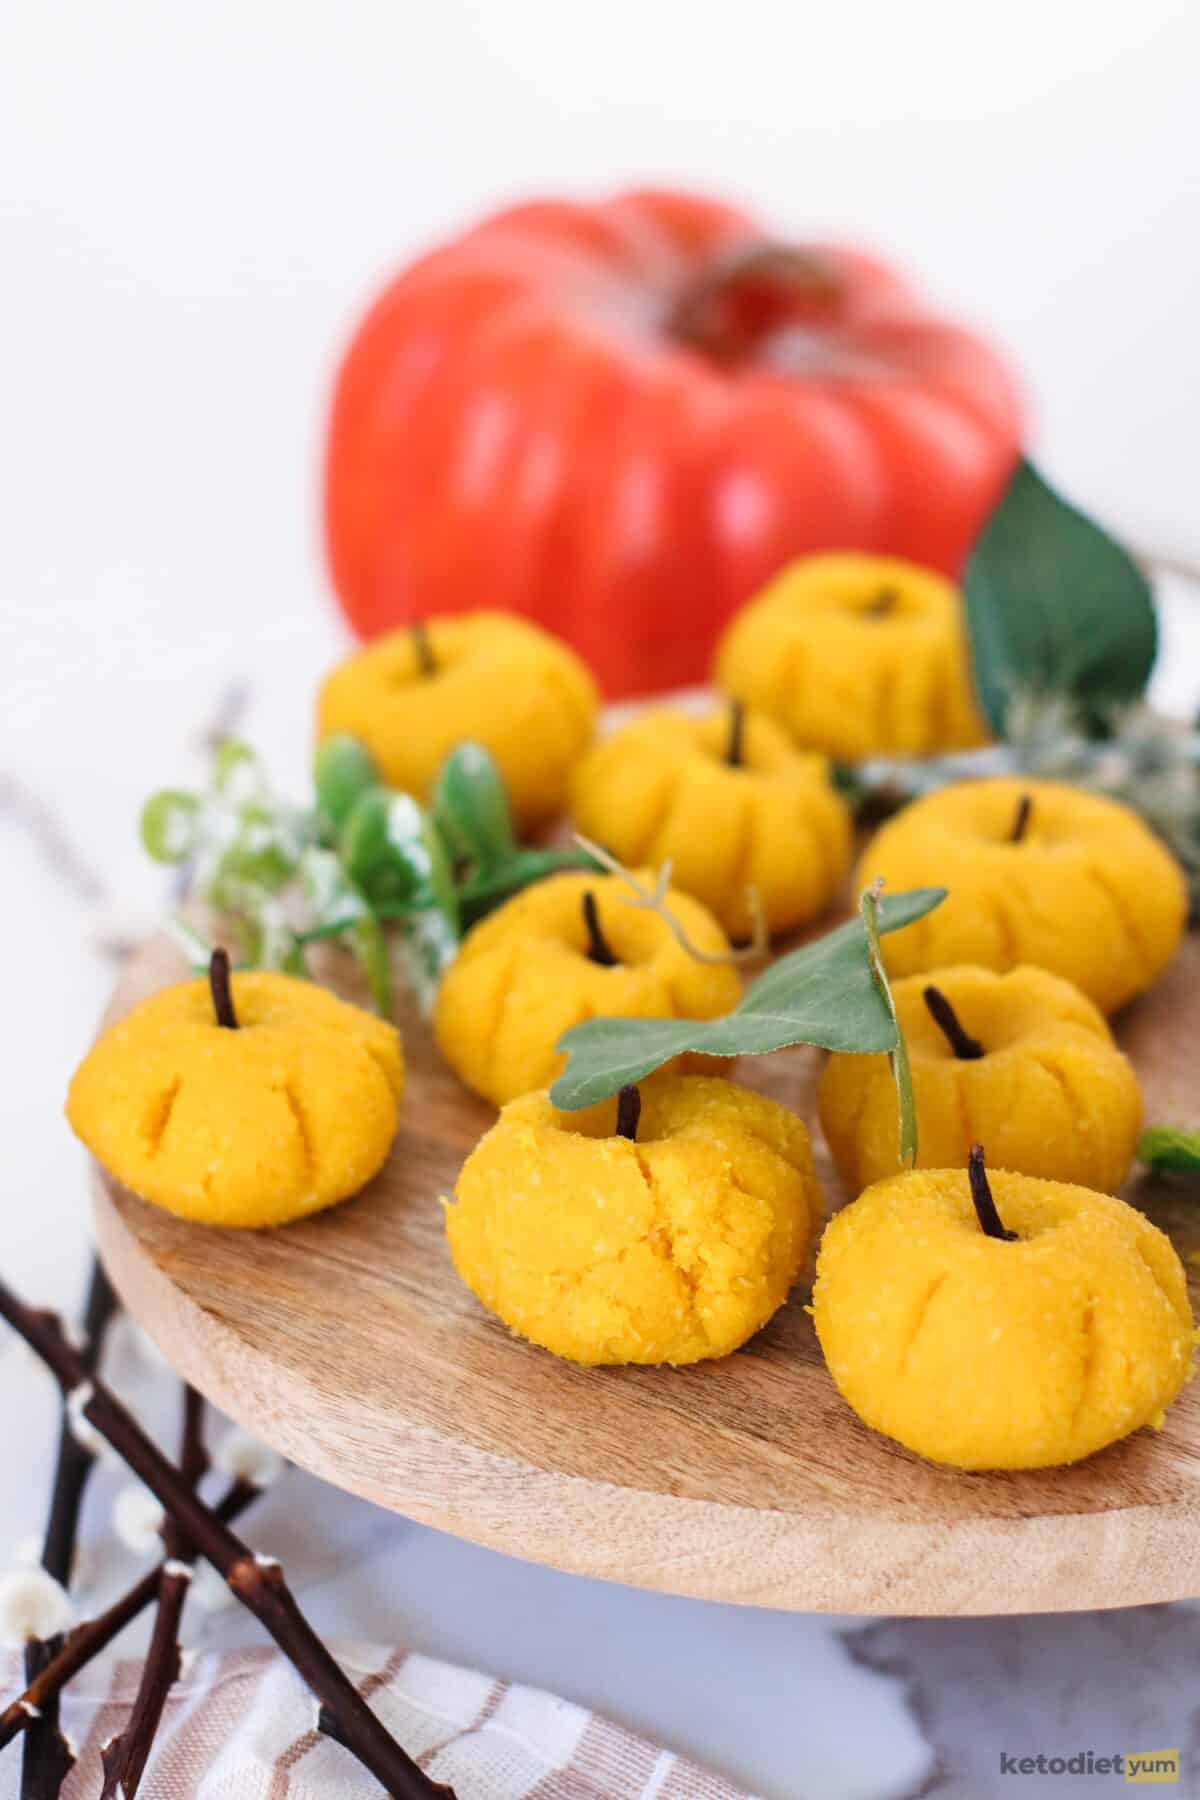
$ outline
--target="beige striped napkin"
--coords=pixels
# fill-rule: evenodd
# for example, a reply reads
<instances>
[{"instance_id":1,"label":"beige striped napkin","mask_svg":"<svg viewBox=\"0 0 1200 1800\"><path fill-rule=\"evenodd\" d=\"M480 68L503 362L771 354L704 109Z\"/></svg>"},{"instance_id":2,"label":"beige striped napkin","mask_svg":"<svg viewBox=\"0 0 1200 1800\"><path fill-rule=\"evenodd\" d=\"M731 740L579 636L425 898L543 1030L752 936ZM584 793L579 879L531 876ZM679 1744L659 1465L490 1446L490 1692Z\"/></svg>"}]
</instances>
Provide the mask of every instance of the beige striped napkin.
<instances>
[{"instance_id":1,"label":"beige striped napkin","mask_svg":"<svg viewBox=\"0 0 1200 1800\"><path fill-rule=\"evenodd\" d=\"M432 1777L455 1788L460 1800L752 1800L742 1789L580 1707L535 1689L507 1684L412 1653L342 1644L334 1652L395 1737ZM315 1705L287 1663L269 1648L195 1655L169 1700L138 1800L376 1800L380 1789L347 1753L315 1732ZM79 1761L63 1789L64 1800L93 1800L101 1785L100 1745L123 1728L136 1690L141 1665L123 1661L84 1671L67 1692L63 1719L78 1747ZM21 1758L15 1745L0 1756L0 1798L17 1800ZM8 1652L2 1662L5 1699L20 1689L20 1658Z\"/></svg>"}]
</instances>

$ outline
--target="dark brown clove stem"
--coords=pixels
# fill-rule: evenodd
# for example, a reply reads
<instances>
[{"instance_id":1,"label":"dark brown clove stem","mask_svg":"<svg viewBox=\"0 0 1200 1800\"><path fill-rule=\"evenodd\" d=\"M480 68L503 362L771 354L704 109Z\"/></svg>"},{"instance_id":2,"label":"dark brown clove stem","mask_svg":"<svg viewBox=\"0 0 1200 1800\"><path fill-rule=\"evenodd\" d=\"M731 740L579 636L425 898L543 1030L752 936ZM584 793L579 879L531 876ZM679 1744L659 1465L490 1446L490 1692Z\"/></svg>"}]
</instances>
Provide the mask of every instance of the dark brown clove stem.
<instances>
[{"instance_id":1,"label":"dark brown clove stem","mask_svg":"<svg viewBox=\"0 0 1200 1800\"><path fill-rule=\"evenodd\" d=\"M4 1318L52 1372L67 1395L75 1393L78 1410L156 1496L187 1539L218 1570L234 1595L253 1612L337 1726L338 1737L395 1800L454 1800L452 1789L432 1782L395 1741L309 1625L286 1584L281 1566L272 1558L255 1554L199 1497L141 1429L131 1414L90 1370L84 1359L69 1343L56 1316L29 1308L0 1280L0 1317Z\"/></svg>"},{"instance_id":2,"label":"dark brown clove stem","mask_svg":"<svg viewBox=\"0 0 1200 1800\"><path fill-rule=\"evenodd\" d=\"M124 1731L102 1748L103 1783L100 1800L135 1800L170 1691L178 1679L181 1666L179 1629L190 1583L194 1551L171 1519L167 1518L163 1532L166 1557L158 1573L158 1610L137 1693ZM203 1440L204 1401L194 1389L185 1384L183 1392L183 1422L179 1472L194 1490L209 1466Z\"/></svg>"},{"instance_id":3,"label":"dark brown clove stem","mask_svg":"<svg viewBox=\"0 0 1200 1800\"><path fill-rule=\"evenodd\" d=\"M619 1090L616 1126L617 1134L632 1141L636 1140L641 1111L641 1097L639 1089L634 1083L623 1087Z\"/></svg>"},{"instance_id":4,"label":"dark brown clove stem","mask_svg":"<svg viewBox=\"0 0 1200 1800\"><path fill-rule=\"evenodd\" d=\"M1009 841L1015 844L1022 841L1028 828L1033 806L1033 798L1031 794L1025 792L1019 800L1011 832Z\"/></svg>"},{"instance_id":5,"label":"dark brown clove stem","mask_svg":"<svg viewBox=\"0 0 1200 1800\"><path fill-rule=\"evenodd\" d=\"M66 1589L70 1584L84 1493L95 1462L93 1452L79 1443L64 1408L51 1501L42 1554L42 1567ZM74 1763L74 1756L60 1728L58 1694L53 1691L30 1724L25 1743L20 1791L22 1800L55 1800ZM117 1307L116 1298L99 1259L94 1257L82 1324L86 1341L78 1354L86 1376L98 1365L106 1329ZM36 1682L64 1645L62 1637L29 1643L25 1652L25 1683Z\"/></svg>"},{"instance_id":6,"label":"dark brown clove stem","mask_svg":"<svg viewBox=\"0 0 1200 1800\"><path fill-rule=\"evenodd\" d=\"M432 677L439 671L426 622L422 620L415 620L410 627L410 633L420 672L424 677Z\"/></svg>"},{"instance_id":7,"label":"dark brown clove stem","mask_svg":"<svg viewBox=\"0 0 1200 1800\"><path fill-rule=\"evenodd\" d=\"M105 1611L81 1623L63 1640L62 1647L19 1695L0 1711L0 1750L35 1723L38 1715L43 1715L69 1681L114 1642L119 1635L158 1597L162 1566L160 1562ZM221 1520L230 1524L260 1496L261 1490L245 1480L234 1479L213 1509Z\"/></svg>"},{"instance_id":8,"label":"dark brown clove stem","mask_svg":"<svg viewBox=\"0 0 1200 1800\"><path fill-rule=\"evenodd\" d=\"M983 1058L986 1054L984 1045L966 1031L945 994L934 985L927 985L923 991L923 998L930 1014L945 1036L957 1058L963 1060L975 1060Z\"/></svg>"},{"instance_id":9,"label":"dark brown clove stem","mask_svg":"<svg viewBox=\"0 0 1200 1800\"><path fill-rule=\"evenodd\" d=\"M894 611L898 598L897 590L892 587L884 587L863 610L863 616L872 619L881 619L887 617Z\"/></svg>"},{"instance_id":10,"label":"dark brown clove stem","mask_svg":"<svg viewBox=\"0 0 1200 1800\"><path fill-rule=\"evenodd\" d=\"M600 925L597 902L593 891L589 889L583 893L582 904L583 915L588 937L587 957L594 963L608 967L616 966L619 960L606 940Z\"/></svg>"},{"instance_id":11,"label":"dark brown clove stem","mask_svg":"<svg viewBox=\"0 0 1200 1800\"><path fill-rule=\"evenodd\" d=\"M219 1026L237 1030L239 1022L234 1009L231 982L230 958L226 949L218 947L212 953L209 966L209 982L215 1016Z\"/></svg>"},{"instance_id":12,"label":"dark brown clove stem","mask_svg":"<svg viewBox=\"0 0 1200 1800\"><path fill-rule=\"evenodd\" d=\"M977 1143L970 1149L968 1161L968 1176L972 1198L981 1229L988 1236L1000 1240L1015 1241L1018 1234L1004 1227L997 1210L987 1177L983 1147Z\"/></svg>"},{"instance_id":13,"label":"dark brown clove stem","mask_svg":"<svg viewBox=\"0 0 1200 1800\"><path fill-rule=\"evenodd\" d=\"M730 702L730 715L729 734L725 761L732 767L741 767L744 763L745 704L737 699Z\"/></svg>"}]
</instances>

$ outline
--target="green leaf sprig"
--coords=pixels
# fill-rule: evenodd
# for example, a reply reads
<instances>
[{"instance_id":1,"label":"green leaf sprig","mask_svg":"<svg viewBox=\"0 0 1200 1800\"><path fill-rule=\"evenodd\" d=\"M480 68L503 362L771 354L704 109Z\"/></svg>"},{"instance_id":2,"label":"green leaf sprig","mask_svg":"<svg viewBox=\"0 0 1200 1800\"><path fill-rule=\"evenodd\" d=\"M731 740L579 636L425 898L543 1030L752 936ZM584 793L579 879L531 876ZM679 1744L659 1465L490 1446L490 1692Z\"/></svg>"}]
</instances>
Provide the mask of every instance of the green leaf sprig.
<instances>
[{"instance_id":1,"label":"green leaf sprig","mask_svg":"<svg viewBox=\"0 0 1200 1800\"><path fill-rule=\"evenodd\" d=\"M507 896L557 868L596 866L581 850L530 850L515 842L503 781L488 751L466 742L450 753L441 770L431 809L386 787L366 746L350 735L337 735L323 742L315 759L313 799L298 808L274 793L257 756L245 742L227 740L216 751L209 786L200 793L168 788L149 796L140 819L143 844L154 860L182 868L185 886L235 932L243 964L306 974L306 948L317 941L340 941L360 963L378 1011L389 1014L393 998L388 932L398 935L419 1000L427 1008L466 928ZM205 967L212 948L186 920L176 919L171 927L197 969Z\"/></svg>"},{"instance_id":2,"label":"green leaf sprig","mask_svg":"<svg viewBox=\"0 0 1200 1800\"><path fill-rule=\"evenodd\" d=\"M733 1011L709 1020L598 1018L573 1026L556 1046L568 1053L568 1064L549 1092L553 1103L566 1111L591 1105L640 1080L677 1056L691 1051L720 1057L765 1053L801 1043L838 1051L891 1055L900 1097L902 1158L915 1158L916 1132L910 1075L890 990L879 954L879 935L908 925L931 911L945 896L944 888L924 888L890 896L867 890L857 917L775 962L749 987Z\"/></svg>"},{"instance_id":3,"label":"green leaf sprig","mask_svg":"<svg viewBox=\"0 0 1200 1800\"><path fill-rule=\"evenodd\" d=\"M1143 1131L1137 1144L1137 1158L1155 1171L1200 1177L1200 1130L1169 1126L1152 1126Z\"/></svg>"}]
</instances>

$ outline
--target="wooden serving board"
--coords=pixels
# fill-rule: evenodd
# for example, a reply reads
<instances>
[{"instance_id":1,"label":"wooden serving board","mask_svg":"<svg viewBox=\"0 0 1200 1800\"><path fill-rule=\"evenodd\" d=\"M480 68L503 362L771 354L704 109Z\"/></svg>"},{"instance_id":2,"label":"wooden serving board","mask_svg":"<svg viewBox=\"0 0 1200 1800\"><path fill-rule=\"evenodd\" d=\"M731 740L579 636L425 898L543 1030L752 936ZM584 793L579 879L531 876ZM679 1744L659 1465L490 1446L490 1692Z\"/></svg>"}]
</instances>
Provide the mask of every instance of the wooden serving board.
<instances>
[{"instance_id":1,"label":"wooden serving board","mask_svg":"<svg viewBox=\"0 0 1200 1800\"><path fill-rule=\"evenodd\" d=\"M465 1092L434 1050L428 1028L413 1015L401 1018L409 1073L398 1137L382 1174L355 1200L302 1224L247 1234L190 1225L140 1201L98 1173L95 1213L103 1258L126 1303L178 1370L216 1403L299 1465L369 1500L492 1547L567 1570L690 1595L794 1609L879 1613L952 1614L1097 1608L1200 1595L1200 1379L1171 1408L1162 1433L1145 1430L1079 1466L1037 1473L971 1475L932 1466L865 1428L838 1396L822 1362L801 1284L770 1326L734 1357L685 1369L579 1369L511 1337L456 1279L445 1245L439 1196L452 1190L460 1163L495 1114ZM1156 991L1127 1011L1118 1034L1138 1067L1151 1120L1195 1118L1200 1057L1200 937L1191 936ZM815 1119L816 1051L801 1049L741 1061L738 1077L795 1108L810 1122L830 1207L842 1201ZM1200 1256L1200 1203L1181 1186L1135 1177L1126 1193L1170 1231L1183 1257ZM125 969L107 1017L185 971L176 951L158 939ZM360 997L335 954L324 972L350 998Z\"/></svg>"}]
</instances>

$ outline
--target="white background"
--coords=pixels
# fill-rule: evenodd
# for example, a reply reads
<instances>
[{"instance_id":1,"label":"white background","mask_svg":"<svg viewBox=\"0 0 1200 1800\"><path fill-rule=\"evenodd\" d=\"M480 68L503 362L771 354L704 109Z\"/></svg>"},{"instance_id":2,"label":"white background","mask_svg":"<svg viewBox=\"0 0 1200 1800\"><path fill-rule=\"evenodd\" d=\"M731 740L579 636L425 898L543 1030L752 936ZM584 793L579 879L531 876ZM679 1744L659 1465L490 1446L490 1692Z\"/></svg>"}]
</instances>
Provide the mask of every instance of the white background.
<instances>
[{"instance_id":1,"label":"white background","mask_svg":"<svg viewBox=\"0 0 1200 1800\"><path fill-rule=\"evenodd\" d=\"M534 190L597 193L631 180L687 181L752 205L783 231L856 238L898 259L936 300L992 333L1026 374L1038 454L1053 478L1143 546L1200 560L1200 107L1200 12L1186 0L808 5L799 0L573 5L551 0L327 0L9 0L0 19L0 582L0 941L7 957L1 1118L6 1271L38 1297L68 1300L80 1278L85 1222L81 1163L60 1120L61 1093L112 975L82 942L97 903L155 905L161 884L139 861L131 826L146 789L194 770L188 739L234 676L254 682L253 729L283 777L302 778L313 680L341 642L319 555L316 503L321 424L333 359L359 308L400 259L483 208ZM479 1603L479 1556L422 1536L397 1564L396 1602L354 1627L409 1632L427 1647L560 1684L790 1794L797 1791L794 1727L779 1723L789 1656L802 1666L810 1626L591 1590L493 1561L500 1612ZM890 1751L868 1780L857 1741L851 1766L837 1706L812 1735L805 1791L883 1794L917 1752L894 1717ZM0 1527L40 1517L45 1464L40 1435L0 1472ZM733 1643L745 1676L732 1715L700 1712ZM48 874L47 807L90 872ZM843 1662L812 1671L817 1693L862 1704ZM401 1596L437 1568L426 1616ZM591 1664L563 1648L593 1634Z\"/></svg>"}]
</instances>

